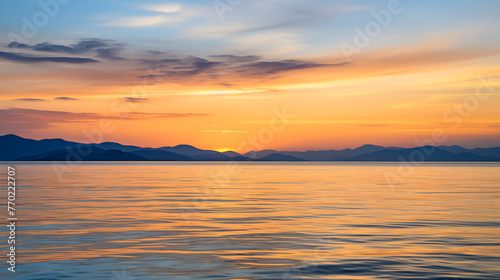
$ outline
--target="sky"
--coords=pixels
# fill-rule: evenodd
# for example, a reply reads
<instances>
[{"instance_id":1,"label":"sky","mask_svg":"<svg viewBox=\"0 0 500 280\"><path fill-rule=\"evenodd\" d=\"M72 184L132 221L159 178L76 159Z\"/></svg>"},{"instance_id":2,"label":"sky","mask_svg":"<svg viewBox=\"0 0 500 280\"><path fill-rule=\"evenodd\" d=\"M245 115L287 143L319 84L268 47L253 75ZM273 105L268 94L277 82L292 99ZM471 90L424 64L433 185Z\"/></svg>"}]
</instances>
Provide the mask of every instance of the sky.
<instances>
[{"instance_id":1,"label":"sky","mask_svg":"<svg viewBox=\"0 0 500 280\"><path fill-rule=\"evenodd\" d=\"M188 1L70 0L0 1L0 134L15 134L31 139L59 138L81 142L112 142L149 147L170 146L188 144L205 149L245 151L267 149L304 151L312 150L354 148L365 144L410 147L426 144L486 147L500 146L500 1L471 0L435 1L389 0L385 1L287 0L192 0Z\"/></svg>"}]
</instances>

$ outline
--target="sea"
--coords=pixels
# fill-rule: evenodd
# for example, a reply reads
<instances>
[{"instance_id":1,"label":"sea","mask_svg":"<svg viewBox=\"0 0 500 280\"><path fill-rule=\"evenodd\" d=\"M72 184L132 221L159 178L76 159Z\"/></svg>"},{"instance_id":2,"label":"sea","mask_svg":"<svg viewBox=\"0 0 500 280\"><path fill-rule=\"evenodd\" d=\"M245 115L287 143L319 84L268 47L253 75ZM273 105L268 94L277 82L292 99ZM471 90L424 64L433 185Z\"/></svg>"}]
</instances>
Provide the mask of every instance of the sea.
<instances>
[{"instance_id":1,"label":"sea","mask_svg":"<svg viewBox=\"0 0 500 280\"><path fill-rule=\"evenodd\" d=\"M4 181L0 196L4 207L0 208L2 251L1 279L114 279L122 280L165 279L183 280L194 279L270 280L287 279L427 279L431 280L500 279L500 163L421 163L417 165L406 165L396 162L89 162L71 164L44 162L17 162L0 166L0 177ZM15 170L16 185L13 216L7 211L9 166ZM15 272L9 271L9 222L15 217Z\"/></svg>"}]
</instances>

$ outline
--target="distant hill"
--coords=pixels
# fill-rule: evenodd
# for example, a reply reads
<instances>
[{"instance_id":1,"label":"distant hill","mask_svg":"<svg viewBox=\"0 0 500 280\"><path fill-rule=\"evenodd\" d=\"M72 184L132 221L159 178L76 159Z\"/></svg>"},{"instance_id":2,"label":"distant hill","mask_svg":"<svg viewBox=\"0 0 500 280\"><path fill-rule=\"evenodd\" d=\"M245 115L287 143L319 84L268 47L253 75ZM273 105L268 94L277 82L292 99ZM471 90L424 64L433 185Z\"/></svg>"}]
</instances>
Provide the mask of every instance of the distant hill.
<instances>
[{"instance_id":1,"label":"distant hill","mask_svg":"<svg viewBox=\"0 0 500 280\"><path fill-rule=\"evenodd\" d=\"M455 154L459 153L468 152L469 152L469 150L465 148L455 145L451 146L447 146L442 145L440 146L436 147L438 148Z\"/></svg>"},{"instance_id":2,"label":"distant hill","mask_svg":"<svg viewBox=\"0 0 500 280\"><path fill-rule=\"evenodd\" d=\"M232 151L225 151L227 152L222 152L222 154L226 155L233 158L235 157L239 157L244 156L236 152Z\"/></svg>"},{"instance_id":3,"label":"distant hill","mask_svg":"<svg viewBox=\"0 0 500 280\"><path fill-rule=\"evenodd\" d=\"M75 149L58 150L38 155L28 156L22 157L16 160L23 161L70 161L74 162L79 161L146 161L146 159L142 157L128 153L118 150L105 150L95 147L93 147L88 154L84 153L85 154L80 153Z\"/></svg>"},{"instance_id":4,"label":"distant hill","mask_svg":"<svg viewBox=\"0 0 500 280\"><path fill-rule=\"evenodd\" d=\"M260 151L251 151L244 154L243 156L248 157L254 159L260 159L268 156L272 154L279 153L278 151L274 150L264 150Z\"/></svg>"},{"instance_id":5,"label":"distant hill","mask_svg":"<svg viewBox=\"0 0 500 280\"><path fill-rule=\"evenodd\" d=\"M169 147L164 147L158 148L158 150L169 151L167 152L172 152L188 156L207 155L216 155L223 154L218 152L210 150L202 150L192 146L188 145L177 145L179 146Z\"/></svg>"},{"instance_id":6,"label":"distant hill","mask_svg":"<svg viewBox=\"0 0 500 280\"><path fill-rule=\"evenodd\" d=\"M491 157L500 158L500 147L495 147L497 148L476 148L468 151L472 153L483 157Z\"/></svg>"},{"instance_id":7,"label":"distant hill","mask_svg":"<svg viewBox=\"0 0 500 280\"><path fill-rule=\"evenodd\" d=\"M459 153L455 154L436 147L424 147L428 150L433 152L425 155L424 148L401 149L397 150L382 150L377 152L364 154L347 159L349 161L401 161L401 159L408 161L412 160L417 161L498 161L500 158L482 157L472 153Z\"/></svg>"},{"instance_id":8,"label":"distant hill","mask_svg":"<svg viewBox=\"0 0 500 280\"><path fill-rule=\"evenodd\" d=\"M110 142L103 142L105 143L96 144L92 144L95 146L99 148L107 150L111 149L120 150L124 152L130 152L139 150L143 149L145 149L137 146L135 146L123 145L118 143Z\"/></svg>"},{"instance_id":9,"label":"distant hill","mask_svg":"<svg viewBox=\"0 0 500 280\"><path fill-rule=\"evenodd\" d=\"M23 138L12 134L0 136L0 161L64 161L68 160L73 161L208 161L344 161L388 161L413 160L422 160L417 155L421 155L424 150L432 150L430 154L424 156L423 160L428 161L500 161L500 147L467 149L459 146L448 146L407 148L378 146L374 145L364 145L354 149L311 151L280 151L272 150L252 151L242 155L233 151L219 152L211 150L204 150L188 145L180 145L172 147L146 148L111 142L89 144L72 142L61 139L53 139L35 140Z\"/></svg>"},{"instance_id":10,"label":"distant hill","mask_svg":"<svg viewBox=\"0 0 500 280\"><path fill-rule=\"evenodd\" d=\"M362 154L375 152L386 149L400 149L394 147L386 148L381 146L371 145L364 145L354 149L333 150L319 151L293 152L279 152L285 155L289 155L300 158L305 159L312 161L339 161L348 159Z\"/></svg>"},{"instance_id":11,"label":"distant hill","mask_svg":"<svg viewBox=\"0 0 500 280\"><path fill-rule=\"evenodd\" d=\"M0 158L1 161L9 161L14 160L20 157L44 153L52 151L57 150L65 149L67 147L71 148L75 148L79 145L82 146L86 146L86 144L78 144L80 143L66 141L62 139L51 139L37 140L27 139L11 134L7 134L9 135L0 136L0 151L1 149Z\"/></svg>"}]
</instances>

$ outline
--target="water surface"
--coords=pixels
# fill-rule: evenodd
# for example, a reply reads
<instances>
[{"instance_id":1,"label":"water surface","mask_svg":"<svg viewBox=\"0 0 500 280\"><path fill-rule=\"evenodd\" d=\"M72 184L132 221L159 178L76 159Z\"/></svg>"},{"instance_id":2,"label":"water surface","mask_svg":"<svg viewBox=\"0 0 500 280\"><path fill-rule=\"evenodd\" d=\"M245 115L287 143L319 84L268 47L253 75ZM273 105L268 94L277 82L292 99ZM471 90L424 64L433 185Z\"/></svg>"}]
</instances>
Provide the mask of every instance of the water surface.
<instances>
[{"instance_id":1,"label":"water surface","mask_svg":"<svg viewBox=\"0 0 500 280\"><path fill-rule=\"evenodd\" d=\"M55 173L52 164L28 163L16 164L18 185L18 261L15 274L7 271L7 265L2 266L1 278L26 279L336 279L500 279L500 165L493 163L435 163L414 167L412 171L404 174L397 163L248 163L235 166L223 163L136 163L132 164L92 163L57 167L64 172ZM402 174L402 182L389 184L386 173ZM0 198L5 202L6 190ZM6 228L2 230L3 237L7 236ZM1 211L2 217L5 222L5 211Z\"/></svg>"}]
</instances>

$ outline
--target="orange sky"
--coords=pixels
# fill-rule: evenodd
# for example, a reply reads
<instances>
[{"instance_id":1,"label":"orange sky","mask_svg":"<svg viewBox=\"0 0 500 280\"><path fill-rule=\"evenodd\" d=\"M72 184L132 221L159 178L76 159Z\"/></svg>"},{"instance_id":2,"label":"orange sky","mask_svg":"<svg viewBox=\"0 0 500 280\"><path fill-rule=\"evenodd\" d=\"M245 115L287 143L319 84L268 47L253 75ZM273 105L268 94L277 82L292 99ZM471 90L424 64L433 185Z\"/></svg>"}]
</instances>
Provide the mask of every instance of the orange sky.
<instances>
[{"instance_id":1,"label":"orange sky","mask_svg":"<svg viewBox=\"0 0 500 280\"><path fill-rule=\"evenodd\" d=\"M244 151L252 149L309 150L356 147L367 143L411 147L431 137L435 129L443 129L447 140L437 144L471 147L500 146L500 72L499 30L492 27L498 18L484 13L481 22L478 15L463 20L471 24L465 29L455 16L445 17L439 29L428 23L419 30L411 21L422 12L418 6L406 9L366 47L348 59L339 47L342 42L351 42L356 34L355 28L373 20L370 12L383 10L385 6L381 4L347 12L338 4L330 6L322 4L342 15L341 20L333 21L333 12L322 15L325 21L298 22L294 28L280 27L256 29L261 22L244 17L206 18L192 13L177 26L144 19L143 25L131 27L120 26L120 21L102 25L98 31L88 23L90 16L84 17L81 34L74 32L63 38L56 27L52 26L13 50L11 41L3 41L0 48L0 134L12 133L35 139L56 138L85 142L95 140L154 147L190 144L200 148ZM277 21L287 22L294 18L293 12L276 14L256 9L255 4L249 4L247 13L258 15L270 26ZM289 121L276 123L281 129L274 129L270 122L283 110L294 116ZM114 130L105 132L98 124L107 119ZM160 38L154 36L167 31L179 31ZM97 135L95 131L101 131L102 137L89 139L88 134ZM182 14L182 5L168 15ZM122 37L128 30L133 37L127 40ZM183 37L184 49L181 43L169 43ZM69 14L79 7L67 6ZM319 11L325 8L319 4L312 7ZM334 36L325 42L320 37ZM488 4L482 3L484 10L489 10ZM56 57L64 57L65 61L57 61ZM245 13L242 8L233 13ZM111 30L119 30L111 36Z\"/></svg>"}]
</instances>

